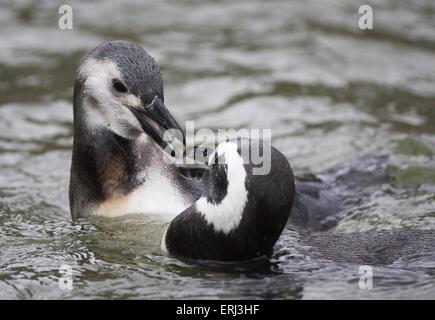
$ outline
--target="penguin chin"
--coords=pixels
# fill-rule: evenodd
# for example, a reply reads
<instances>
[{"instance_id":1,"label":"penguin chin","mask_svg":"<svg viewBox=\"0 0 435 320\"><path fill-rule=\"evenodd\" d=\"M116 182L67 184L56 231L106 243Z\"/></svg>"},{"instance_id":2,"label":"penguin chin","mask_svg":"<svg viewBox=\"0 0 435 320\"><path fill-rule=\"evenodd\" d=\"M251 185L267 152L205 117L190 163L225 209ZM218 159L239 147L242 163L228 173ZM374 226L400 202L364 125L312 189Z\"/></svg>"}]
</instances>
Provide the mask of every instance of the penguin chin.
<instances>
[{"instance_id":1,"label":"penguin chin","mask_svg":"<svg viewBox=\"0 0 435 320\"><path fill-rule=\"evenodd\" d=\"M139 137L143 133L142 129L137 121L132 114L130 117L127 112L118 112L118 114L112 114L106 111L102 112L100 111L104 109L99 108L97 112L100 120L95 120L100 123L96 125L107 127L106 128L110 131L116 135L126 139L133 140Z\"/></svg>"},{"instance_id":2,"label":"penguin chin","mask_svg":"<svg viewBox=\"0 0 435 320\"><path fill-rule=\"evenodd\" d=\"M143 134L142 130L134 126L127 122L116 122L112 123L108 123L108 129L115 134L121 137L129 140L133 140L137 139Z\"/></svg>"}]
</instances>

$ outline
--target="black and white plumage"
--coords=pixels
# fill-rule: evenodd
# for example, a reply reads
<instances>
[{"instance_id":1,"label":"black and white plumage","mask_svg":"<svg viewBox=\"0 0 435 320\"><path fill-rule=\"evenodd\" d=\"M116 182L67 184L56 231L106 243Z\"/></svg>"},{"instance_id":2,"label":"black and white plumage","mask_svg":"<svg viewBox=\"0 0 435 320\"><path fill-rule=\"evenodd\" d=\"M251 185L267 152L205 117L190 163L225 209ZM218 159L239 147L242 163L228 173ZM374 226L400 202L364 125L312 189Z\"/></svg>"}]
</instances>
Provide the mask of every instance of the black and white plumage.
<instances>
[{"instance_id":1,"label":"black and white plumage","mask_svg":"<svg viewBox=\"0 0 435 320\"><path fill-rule=\"evenodd\" d=\"M269 256L289 217L293 201L295 188L292 170L287 160L279 151L272 147L271 158L271 171L265 175L253 175L254 164L242 156L241 149L242 144L250 145L261 142L249 140L237 140L221 143L211 156L210 169L203 175L204 184L202 196L191 206L173 219L168 228L164 237L162 247L171 254L198 259L206 259L230 261L235 260L244 260L259 257L264 255ZM220 163L213 162L220 158Z\"/></svg>"},{"instance_id":2,"label":"black and white plumage","mask_svg":"<svg viewBox=\"0 0 435 320\"><path fill-rule=\"evenodd\" d=\"M150 213L161 216L163 222L171 222L162 240L162 247L171 254L190 258L232 261L248 259L271 254L273 247L286 223L290 213L295 192L293 172L286 158L278 150L271 148L271 171L265 175L253 175L254 164L241 154L240 149L244 144L262 143L249 140L228 141L218 146L210 160L210 168L205 172L200 180L188 178L180 169L166 160L167 155L163 150L171 146L162 137L167 129L181 129L164 104L162 76L153 58L139 45L124 41L106 42L90 52L83 60L78 69L74 91L74 140L70 184L70 205L73 219L93 214L109 217L132 213ZM223 160L214 164L213 157Z\"/></svg>"}]
</instances>

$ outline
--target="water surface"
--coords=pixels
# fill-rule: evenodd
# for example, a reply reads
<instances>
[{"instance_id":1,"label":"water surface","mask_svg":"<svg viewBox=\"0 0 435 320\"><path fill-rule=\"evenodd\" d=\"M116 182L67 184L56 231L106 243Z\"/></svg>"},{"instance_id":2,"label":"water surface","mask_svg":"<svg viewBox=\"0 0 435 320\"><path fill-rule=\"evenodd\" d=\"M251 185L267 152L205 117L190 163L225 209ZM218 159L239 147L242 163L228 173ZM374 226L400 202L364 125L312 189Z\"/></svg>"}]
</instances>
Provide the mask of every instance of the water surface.
<instances>
[{"instance_id":1,"label":"water surface","mask_svg":"<svg viewBox=\"0 0 435 320\"><path fill-rule=\"evenodd\" d=\"M105 40L128 39L140 42L160 63L165 79L165 102L180 121L194 120L197 127L222 128L272 128L273 144L286 155L298 174L322 171L364 155L387 155L391 181L375 186L362 205L356 203L330 232L343 233L389 229L410 230L435 230L435 6L433 1L374 1L374 31L358 30L358 6L347 1L147 1L68 1L74 11L74 30L58 30L57 9L65 1L2 1L0 8L0 298L25 299L90 298L276 298L280 299L347 298L435 298L435 259L433 254L417 253L383 266L375 266L374 290L364 291L358 288L358 264L335 261L311 254L311 249L302 243L300 234L289 226L278 243L271 263L257 262L228 266L197 266L162 255L157 245L162 226L146 217L131 216L109 220L91 219L71 223L67 197L72 139L72 87L76 65L86 52ZM74 269L74 290L61 290L58 285L59 266L68 264Z\"/></svg>"}]
</instances>

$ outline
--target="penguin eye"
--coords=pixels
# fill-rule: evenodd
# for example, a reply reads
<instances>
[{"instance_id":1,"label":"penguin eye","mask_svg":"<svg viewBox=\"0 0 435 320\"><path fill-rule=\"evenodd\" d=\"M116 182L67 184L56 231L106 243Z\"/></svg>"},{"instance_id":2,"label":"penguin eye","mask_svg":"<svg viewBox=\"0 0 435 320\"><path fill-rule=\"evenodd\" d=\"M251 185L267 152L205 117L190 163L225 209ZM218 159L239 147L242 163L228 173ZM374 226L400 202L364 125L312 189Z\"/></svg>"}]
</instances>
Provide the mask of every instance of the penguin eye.
<instances>
[{"instance_id":1,"label":"penguin eye","mask_svg":"<svg viewBox=\"0 0 435 320\"><path fill-rule=\"evenodd\" d=\"M122 93L126 93L128 91L126 86L121 81L117 79L113 79L112 81L114 89L119 92Z\"/></svg>"}]
</instances>

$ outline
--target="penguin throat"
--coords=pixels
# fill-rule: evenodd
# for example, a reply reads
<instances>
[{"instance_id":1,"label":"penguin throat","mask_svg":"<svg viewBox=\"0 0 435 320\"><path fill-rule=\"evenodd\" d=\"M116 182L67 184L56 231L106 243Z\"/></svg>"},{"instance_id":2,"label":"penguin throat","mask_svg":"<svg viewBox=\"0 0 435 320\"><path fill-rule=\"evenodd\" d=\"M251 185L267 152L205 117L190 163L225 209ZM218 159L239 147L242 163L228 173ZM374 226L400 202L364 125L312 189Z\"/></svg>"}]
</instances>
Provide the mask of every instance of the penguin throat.
<instances>
[{"instance_id":1,"label":"penguin throat","mask_svg":"<svg viewBox=\"0 0 435 320\"><path fill-rule=\"evenodd\" d=\"M196 209L215 230L227 234L239 227L248 198L248 192L246 188L246 171L243 162L243 158L237 153L237 144L233 143L225 143L218 152L225 153L225 162L227 170L227 183L226 194L220 202L210 201L209 197L203 195L196 203ZM210 179L214 178L212 174Z\"/></svg>"}]
</instances>

